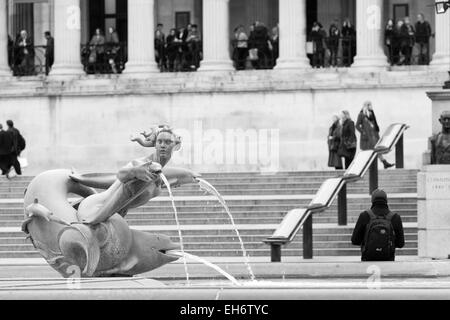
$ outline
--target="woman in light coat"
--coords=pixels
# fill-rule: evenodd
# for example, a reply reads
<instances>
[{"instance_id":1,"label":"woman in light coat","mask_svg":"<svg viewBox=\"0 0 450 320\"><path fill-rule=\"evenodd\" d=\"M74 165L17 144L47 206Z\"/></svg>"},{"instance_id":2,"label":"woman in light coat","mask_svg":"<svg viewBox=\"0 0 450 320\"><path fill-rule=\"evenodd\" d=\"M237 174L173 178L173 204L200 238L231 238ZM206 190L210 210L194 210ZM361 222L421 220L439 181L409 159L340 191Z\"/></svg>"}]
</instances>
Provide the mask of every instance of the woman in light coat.
<instances>
[{"instance_id":1,"label":"woman in light coat","mask_svg":"<svg viewBox=\"0 0 450 320\"><path fill-rule=\"evenodd\" d=\"M364 104L362 109L358 116L356 124L356 129L360 132L361 136L360 141L360 146L361 150L369 150L373 149L378 142L380 138L379 132L380 130L370 101L366 101ZM395 166L389 163L382 155L377 156L383 164L385 169Z\"/></svg>"}]
</instances>

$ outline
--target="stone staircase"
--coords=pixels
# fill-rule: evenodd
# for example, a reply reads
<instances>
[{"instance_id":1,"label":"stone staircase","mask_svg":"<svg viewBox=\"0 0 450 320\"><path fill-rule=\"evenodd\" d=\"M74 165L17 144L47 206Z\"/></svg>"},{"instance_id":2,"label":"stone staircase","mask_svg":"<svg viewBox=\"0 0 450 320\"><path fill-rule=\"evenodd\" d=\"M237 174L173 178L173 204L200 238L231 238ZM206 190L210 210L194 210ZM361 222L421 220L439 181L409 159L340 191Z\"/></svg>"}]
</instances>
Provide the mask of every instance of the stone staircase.
<instances>
[{"instance_id":1,"label":"stone staircase","mask_svg":"<svg viewBox=\"0 0 450 320\"><path fill-rule=\"evenodd\" d=\"M308 204L324 180L335 176L343 172L323 171L325 172L284 172L271 175L264 175L256 173L228 173L204 174L203 178L215 186L225 198L250 256L265 256L270 260L270 247L261 241L271 235L288 211ZM200 190L195 184L174 189L174 193L186 251L201 256L216 256L233 257L242 255L238 239L228 216L216 199ZM348 185L348 226L341 227L337 226L337 211L336 202L328 211L314 216L313 220L314 236L314 256L359 256L359 248L351 245L350 240L352 229L360 212L367 208L370 203L368 192L368 177L361 181ZM11 182L3 178L0 182L0 258L34 258L40 256L20 230L20 226L23 219L23 193L32 177L18 177ZM417 255L417 177L417 170L393 170L391 171L380 171L379 186L388 192L391 210L400 214L405 225L406 247L398 251L398 255ZM134 228L154 233L166 234L175 241L179 241L177 229L171 205L165 190L159 198L150 201L147 205L130 211L126 218L129 224ZM300 231L294 241L283 249L283 256L302 256L302 236Z\"/></svg>"}]
</instances>

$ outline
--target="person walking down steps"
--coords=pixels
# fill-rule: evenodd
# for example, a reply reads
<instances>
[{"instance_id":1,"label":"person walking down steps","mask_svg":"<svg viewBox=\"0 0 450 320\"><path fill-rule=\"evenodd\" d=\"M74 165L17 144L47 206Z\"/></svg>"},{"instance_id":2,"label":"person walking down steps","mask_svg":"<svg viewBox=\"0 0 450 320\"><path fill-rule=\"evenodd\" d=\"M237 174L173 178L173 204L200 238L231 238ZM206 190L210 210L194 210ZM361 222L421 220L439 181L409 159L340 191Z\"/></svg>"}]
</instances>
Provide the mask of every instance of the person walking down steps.
<instances>
[{"instance_id":1,"label":"person walking down steps","mask_svg":"<svg viewBox=\"0 0 450 320\"><path fill-rule=\"evenodd\" d=\"M378 142L380 138L379 132L380 130L370 100L364 103L363 107L358 116L356 124L356 130L360 132L361 136L360 139L360 150L369 150L373 149ZM378 155L378 157L383 164L385 169L391 168L395 165L390 163L381 155Z\"/></svg>"}]
</instances>

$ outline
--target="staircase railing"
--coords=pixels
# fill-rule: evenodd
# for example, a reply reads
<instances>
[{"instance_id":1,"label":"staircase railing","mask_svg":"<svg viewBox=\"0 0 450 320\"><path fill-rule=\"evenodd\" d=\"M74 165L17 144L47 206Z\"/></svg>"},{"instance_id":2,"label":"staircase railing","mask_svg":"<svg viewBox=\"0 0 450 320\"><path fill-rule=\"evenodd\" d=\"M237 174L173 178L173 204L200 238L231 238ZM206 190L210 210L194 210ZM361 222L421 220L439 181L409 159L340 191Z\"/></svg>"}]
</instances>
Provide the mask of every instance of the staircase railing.
<instances>
[{"instance_id":1,"label":"staircase railing","mask_svg":"<svg viewBox=\"0 0 450 320\"><path fill-rule=\"evenodd\" d=\"M359 152L343 176L328 179L323 183L314 197L308 206L302 208L294 209L288 212L279 226L272 235L263 242L271 246L271 262L281 262L281 246L288 244L293 241L298 231L303 227L303 259L313 259L313 230L312 226L313 220L313 215L323 212L329 208L337 197L338 199L338 225L347 225L347 197L346 184L361 180L368 170L370 170L369 179L369 193L378 188L378 174L377 159L378 155L387 154L395 147L396 149L396 168L403 168L403 138L404 132L410 127L405 124L392 124L386 130L376 145L373 150L368 150Z\"/></svg>"}]
</instances>

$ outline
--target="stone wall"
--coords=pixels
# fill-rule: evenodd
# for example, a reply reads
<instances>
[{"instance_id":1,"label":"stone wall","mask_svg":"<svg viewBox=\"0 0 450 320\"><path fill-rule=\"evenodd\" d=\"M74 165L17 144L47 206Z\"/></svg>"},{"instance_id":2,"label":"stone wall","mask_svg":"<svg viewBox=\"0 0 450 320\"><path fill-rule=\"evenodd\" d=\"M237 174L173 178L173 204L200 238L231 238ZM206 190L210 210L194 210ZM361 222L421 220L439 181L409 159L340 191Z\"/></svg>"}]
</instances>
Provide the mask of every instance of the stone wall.
<instances>
[{"instance_id":1,"label":"stone wall","mask_svg":"<svg viewBox=\"0 0 450 320\"><path fill-rule=\"evenodd\" d=\"M114 171L128 160L145 154L149 151L129 142L129 135L146 129L155 124L167 123L180 130L184 140L183 149L175 157L173 163L190 167L199 171L322 170L327 168L327 149L326 138L332 114L347 108L355 120L364 100L372 100L382 132L390 123L403 122L411 126L405 137L406 168L420 168L421 154L427 149L427 140L431 133L431 102L425 92L438 89L446 78L445 73L432 73L427 71L403 72L383 72L379 74L356 74L348 71L334 72L287 73L279 71L251 71L222 74L207 73L171 74L156 74L151 78L138 80L121 77L103 77L87 76L69 82L15 79L8 82L0 82L0 120L3 124L8 119L13 119L27 139L26 155L30 163L27 174L34 174L46 169L58 167L69 168L73 166L81 171ZM244 158L235 157L241 149L250 153Z\"/></svg>"}]
</instances>

